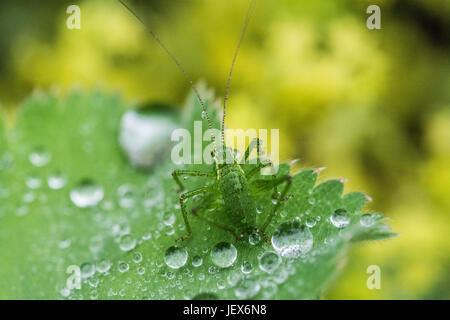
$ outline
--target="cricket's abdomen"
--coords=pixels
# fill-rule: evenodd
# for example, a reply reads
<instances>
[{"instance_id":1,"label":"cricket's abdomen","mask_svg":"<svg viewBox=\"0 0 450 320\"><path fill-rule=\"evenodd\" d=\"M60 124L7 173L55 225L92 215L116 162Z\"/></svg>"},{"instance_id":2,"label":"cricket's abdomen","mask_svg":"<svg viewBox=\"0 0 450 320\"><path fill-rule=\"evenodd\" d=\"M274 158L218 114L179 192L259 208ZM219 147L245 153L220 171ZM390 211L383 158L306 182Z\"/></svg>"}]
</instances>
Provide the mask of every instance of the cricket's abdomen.
<instances>
[{"instance_id":1,"label":"cricket's abdomen","mask_svg":"<svg viewBox=\"0 0 450 320\"><path fill-rule=\"evenodd\" d=\"M225 210L235 225L233 226L242 232L247 233L251 232L255 226L255 220L256 208L246 177L238 165L227 165L222 168L219 183L220 192L224 201Z\"/></svg>"}]
</instances>

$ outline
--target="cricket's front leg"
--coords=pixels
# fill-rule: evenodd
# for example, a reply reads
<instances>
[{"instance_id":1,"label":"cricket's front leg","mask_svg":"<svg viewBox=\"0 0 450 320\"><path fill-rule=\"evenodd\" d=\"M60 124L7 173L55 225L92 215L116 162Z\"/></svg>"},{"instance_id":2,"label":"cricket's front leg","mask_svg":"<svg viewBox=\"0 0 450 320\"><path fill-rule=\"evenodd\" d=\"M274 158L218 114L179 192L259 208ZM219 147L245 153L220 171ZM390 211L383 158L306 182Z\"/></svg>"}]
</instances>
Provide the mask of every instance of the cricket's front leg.
<instances>
[{"instance_id":1,"label":"cricket's front leg","mask_svg":"<svg viewBox=\"0 0 450 320\"><path fill-rule=\"evenodd\" d=\"M178 241L183 241L187 239L191 236L192 232L187 216L186 203L187 199L199 194L203 194L211 190L212 186L207 186L195 190L193 191L187 192L180 195L180 206L186 228L187 233L183 236L175 240Z\"/></svg>"},{"instance_id":2,"label":"cricket's front leg","mask_svg":"<svg viewBox=\"0 0 450 320\"><path fill-rule=\"evenodd\" d=\"M184 186L179 178L179 176L197 176L210 177L214 177L216 176L214 172L203 172L199 171L181 170L175 170L172 172L172 176L175 181L179 186L180 188L178 192L185 190Z\"/></svg>"}]
</instances>

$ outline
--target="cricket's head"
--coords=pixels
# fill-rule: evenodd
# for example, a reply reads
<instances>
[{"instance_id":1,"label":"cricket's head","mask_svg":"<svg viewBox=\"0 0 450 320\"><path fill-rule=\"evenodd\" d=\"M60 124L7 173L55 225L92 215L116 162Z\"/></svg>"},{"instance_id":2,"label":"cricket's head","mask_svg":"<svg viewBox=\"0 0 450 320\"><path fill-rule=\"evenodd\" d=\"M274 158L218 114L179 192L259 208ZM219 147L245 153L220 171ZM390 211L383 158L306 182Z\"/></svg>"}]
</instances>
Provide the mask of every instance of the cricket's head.
<instances>
[{"instance_id":1,"label":"cricket's head","mask_svg":"<svg viewBox=\"0 0 450 320\"><path fill-rule=\"evenodd\" d=\"M211 153L215 161L219 168L223 168L224 166L236 164L237 162L234 151L230 148L228 147L220 141L216 144L215 149Z\"/></svg>"}]
</instances>

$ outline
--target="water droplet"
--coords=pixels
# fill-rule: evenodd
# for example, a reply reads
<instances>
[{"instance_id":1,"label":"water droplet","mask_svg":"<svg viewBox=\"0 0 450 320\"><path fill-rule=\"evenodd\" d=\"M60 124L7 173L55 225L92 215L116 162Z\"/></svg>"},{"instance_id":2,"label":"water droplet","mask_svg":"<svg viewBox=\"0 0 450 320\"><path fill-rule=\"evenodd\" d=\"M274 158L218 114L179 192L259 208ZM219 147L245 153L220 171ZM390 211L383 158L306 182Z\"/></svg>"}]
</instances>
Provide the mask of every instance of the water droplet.
<instances>
[{"instance_id":1,"label":"water droplet","mask_svg":"<svg viewBox=\"0 0 450 320\"><path fill-rule=\"evenodd\" d=\"M70 247L71 243L71 240L69 239L64 240L59 242L59 247L63 249Z\"/></svg>"},{"instance_id":2,"label":"water droplet","mask_svg":"<svg viewBox=\"0 0 450 320\"><path fill-rule=\"evenodd\" d=\"M271 240L273 246L276 251L280 253L283 257L292 258L297 258L305 254L311 250L313 243L313 237L311 232L306 226L302 225L299 222L293 221L291 222L286 222L278 226L274 232Z\"/></svg>"},{"instance_id":3,"label":"water droplet","mask_svg":"<svg viewBox=\"0 0 450 320\"><path fill-rule=\"evenodd\" d=\"M260 204L256 206L256 212L257 214L261 214L262 213L264 208L262 208L264 207Z\"/></svg>"},{"instance_id":4,"label":"water droplet","mask_svg":"<svg viewBox=\"0 0 450 320\"><path fill-rule=\"evenodd\" d=\"M192 264L194 267L198 267L202 265L203 261L202 257L201 257L197 255L192 258Z\"/></svg>"},{"instance_id":5,"label":"water droplet","mask_svg":"<svg viewBox=\"0 0 450 320\"><path fill-rule=\"evenodd\" d=\"M64 288L61 290L60 289L60 293L63 297L67 297L69 296L71 292L70 289Z\"/></svg>"},{"instance_id":6,"label":"water droplet","mask_svg":"<svg viewBox=\"0 0 450 320\"><path fill-rule=\"evenodd\" d=\"M120 186L117 191L118 196L119 200L119 205L123 208L130 208L134 207L136 200L136 188L132 185L128 184L127 184Z\"/></svg>"},{"instance_id":7,"label":"water droplet","mask_svg":"<svg viewBox=\"0 0 450 320\"><path fill-rule=\"evenodd\" d=\"M120 249L123 251L129 251L135 248L136 244L136 240L133 236L129 234L124 234L126 235L121 236L119 242Z\"/></svg>"},{"instance_id":8,"label":"water droplet","mask_svg":"<svg viewBox=\"0 0 450 320\"><path fill-rule=\"evenodd\" d=\"M338 209L334 211L330 218L330 220L335 227L342 228L346 226L350 223L350 216L348 212L346 210L342 209Z\"/></svg>"},{"instance_id":9,"label":"water droplet","mask_svg":"<svg viewBox=\"0 0 450 320\"><path fill-rule=\"evenodd\" d=\"M150 231L146 231L142 236L142 240L147 240L151 239L151 233Z\"/></svg>"},{"instance_id":10,"label":"water droplet","mask_svg":"<svg viewBox=\"0 0 450 320\"><path fill-rule=\"evenodd\" d=\"M317 221L315 218L311 217L310 217L306 219L305 223L308 228L312 228L313 227L316 225Z\"/></svg>"},{"instance_id":11,"label":"water droplet","mask_svg":"<svg viewBox=\"0 0 450 320\"><path fill-rule=\"evenodd\" d=\"M55 172L48 177L47 182L48 185L51 189L56 190L63 188L66 184L66 180L64 176L59 172Z\"/></svg>"},{"instance_id":12,"label":"water droplet","mask_svg":"<svg viewBox=\"0 0 450 320\"><path fill-rule=\"evenodd\" d=\"M96 184L92 180L86 179L80 182L77 187L70 192L70 197L72 201L76 206L81 207L89 207L97 205L103 198L104 194L103 188Z\"/></svg>"},{"instance_id":13,"label":"water droplet","mask_svg":"<svg viewBox=\"0 0 450 320\"><path fill-rule=\"evenodd\" d=\"M164 233L167 235L173 235L175 232L175 230L172 225L165 225L164 228Z\"/></svg>"},{"instance_id":14,"label":"water droplet","mask_svg":"<svg viewBox=\"0 0 450 320\"><path fill-rule=\"evenodd\" d=\"M259 233L255 232L249 235L249 243L252 245L256 245L261 241L261 237Z\"/></svg>"},{"instance_id":15,"label":"water droplet","mask_svg":"<svg viewBox=\"0 0 450 320\"><path fill-rule=\"evenodd\" d=\"M267 273L272 273L278 268L281 263L281 259L279 255L276 253L272 251L267 251L260 256L259 261L259 266L261 270Z\"/></svg>"},{"instance_id":16,"label":"water droplet","mask_svg":"<svg viewBox=\"0 0 450 320\"><path fill-rule=\"evenodd\" d=\"M165 225L173 225L175 221L175 215L170 211L165 211L163 215L162 220Z\"/></svg>"},{"instance_id":17,"label":"water droplet","mask_svg":"<svg viewBox=\"0 0 450 320\"><path fill-rule=\"evenodd\" d=\"M31 191L26 193L25 193L22 198L25 203L30 203L34 201L35 199L35 195L33 191Z\"/></svg>"},{"instance_id":18,"label":"water droplet","mask_svg":"<svg viewBox=\"0 0 450 320\"><path fill-rule=\"evenodd\" d=\"M138 274L141 275L145 274L145 267L139 267L137 270Z\"/></svg>"},{"instance_id":19,"label":"water droplet","mask_svg":"<svg viewBox=\"0 0 450 320\"><path fill-rule=\"evenodd\" d=\"M42 185L42 180L34 176L32 176L27 178L26 183L27 187L31 189L37 189L41 187Z\"/></svg>"},{"instance_id":20,"label":"water droplet","mask_svg":"<svg viewBox=\"0 0 450 320\"><path fill-rule=\"evenodd\" d=\"M170 138L173 130L177 128L173 112L169 112L167 107L163 110L157 107L151 108L138 109L126 111L121 120L119 135L119 144L132 165L142 168L149 168L163 158L170 149L171 142Z\"/></svg>"},{"instance_id":21,"label":"water droplet","mask_svg":"<svg viewBox=\"0 0 450 320\"><path fill-rule=\"evenodd\" d=\"M82 278L88 278L94 275L95 271L95 266L91 263L83 263L80 267L81 274Z\"/></svg>"},{"instance_id":22,"label":"water droplet","mask_svg":"<svg viewBox=\"0 0 450 320\"><path fill-rule=\"evenodd\" d=\"M142 261L143 257L141 253L139 252L134 252L132 258L133 262L138 263L140 263Z\"/></svg>"},{"instance_id":23,"label":"water droplet","mask_svg":"<svg viewBox=\"0 0 450 320\"><path fill-rule=\"evenodd\" d=\"M129 269L129 264L125 262L121 261L123 262L119 262L119 268L118 266L119 271L123 273L128 271Z\"/></svg>"},{"instance_id":24,"label":"water droplet","mask_svg":"<svg viewBox=\"0 0 450 320\"><path fill-rule=\"evenodd\" d=\"M210 254L212 260L215 265L222 268L226 268L229 267L234 264L235 261L237 257L237 251L235 247L230 243L224 242L220 242L215 245L212 249Z\"/></svg>"},{"instance_id":25,"label":"water droplet","mask_svg":"<svg viewBox=\"0 0 450 320\"><path fill-rule=\"evenodd\" d=\"M38 148L37 148L29 154L29 159L30 163L37 167L41 167L44 166L50 162L51 158L51 154L42 148L40 147Z\"/></svg>"},{"instance_id":26,"label":"water droplet","mask_svg":"<svg viewBox=\"0 0 450 320\"><path fill-rule=\"evenodd\" d=\"M251 273L253 269L253 268L252 264L248 261L244 261L241 266L241 269L242 273L247 274Z\"/></svg>"},{"instance_id":27,"label":"water droplet","mask_svg":"<svg viewBox=\"0 0 450 320\"><path fill-rule=\"evenodd\" d=\"M222 290L225 289L226 285L225 281L223 280L219 280L218 279L217 284L218 289Z\"/></svg>"},{"instance_id":28,"label":"water droplet","mask_svg":"<svg viewBox=\"0 0 450 320\"><path fill-rule=\"evenodd\" d=\"M244 299L248 299L252 298L257 295L260 289L260 285L258 281L252 278L246 277L240 280L237 285L234 291L235 294L237 298Z\"/></svg>"},{"instance_id":29,"label":"water droplet","mask_svg":"<svg viewBox=\"0 0 450 320\"><path fill-rule=\"evenodd\" d=\"M360 223L362 226L369 227L373 225L375 220L374 217L374 215L370 214L362 214L360 218Z\"/></svg>"},{"instance_id":30,"label":"water droplet","mask_svg":"<svg viewBox=\"0 0 450 320\"><path fill-rule=\"evenodd\" d=\"M106 260L102 260L98 262L96 266L97 271L101 273L105 273L108 272L111 267L111 265L110 261Z\"/></svg>"},{"instance_id":31,"label":"water droplet","mask_svg":"<svg viewBox=\"0 0 450 320\"><path fill-rule=\"evenodd\" d=\"M311 205L314 205L316 201L315 200L315 199L311 197L311 198L308 199L308 203Z\"/></svg>"},{"instance_id":32,"label":"water droplet","mask_svg":"<svg viewBox=\"0 0 450 320\"><path fill-rule=\"evenodd\" d=\"M164 259L166 263L170 268L177 269L182 267L185 265L188 258L188 252L186 248L185 247L171 246L166 250L165 254Z\"/></svg>"}]
</instances>

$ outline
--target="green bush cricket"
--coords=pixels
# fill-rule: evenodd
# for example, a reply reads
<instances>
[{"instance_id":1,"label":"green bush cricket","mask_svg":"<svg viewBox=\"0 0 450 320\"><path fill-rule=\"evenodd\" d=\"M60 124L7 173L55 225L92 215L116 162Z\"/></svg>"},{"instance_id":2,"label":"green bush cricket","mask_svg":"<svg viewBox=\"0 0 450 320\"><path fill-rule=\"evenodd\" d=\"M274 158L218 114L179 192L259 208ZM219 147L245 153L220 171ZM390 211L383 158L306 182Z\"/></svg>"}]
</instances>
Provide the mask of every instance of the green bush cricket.
<instances>
[{"instance_id":1,"label":"green bush cricket","mask_svg":"<svg viewBox=\"0 0 450 320\"><path fill-rule=\"evenodd\" d=\"M224 230L232 234L236 241L255 232L260 233L267 242L266 230L280 206L281 202L288 199L287 195L292 179L288 173L277 177L273 175L271 180L254 178L256 174L263 168L272 166L271 160L261 162L261 150L260 141L257 137L250 143L244 154L243 158L239 160L225 145L225 126L226 109L231 83L232 74L239 50L245 35L256 1L252 0L249 7L244 24L233 58L228 77L225 95L223 102L223 114L221 124L221 141L216 141L212 136L213 150L211 154L214 160L210 171L174 170L172 174L173 178L180 188L180 206L187 233L176 241L182 241L191 237L192 231L188 218L188 212L186 206L186 200L201 195L218 195L222 200L224 210L229 218L231 225L224 224L199 215L196 210L192 210L192 214L211 225ZM117 0L142 23L153 38L175 63L182 72L190 84L201 106L209 128L212 129L212 123L203 100L189 75L177 59L159 38L137 14L121 0ZM265 192L273 190L274 205L261 228L256 227L256 212L255 193ZM212 182L195 190L182 192L186 189L180 180L180 176L204 177L209 178ZM242 165L247 161L255 147L257 152L257 161L253 168L245 172ZM285 184L282 193L277 192L277 185ZM227 161L222 161L225 157Z\"/></svg>"}]
</instances>

